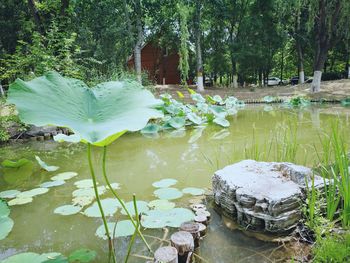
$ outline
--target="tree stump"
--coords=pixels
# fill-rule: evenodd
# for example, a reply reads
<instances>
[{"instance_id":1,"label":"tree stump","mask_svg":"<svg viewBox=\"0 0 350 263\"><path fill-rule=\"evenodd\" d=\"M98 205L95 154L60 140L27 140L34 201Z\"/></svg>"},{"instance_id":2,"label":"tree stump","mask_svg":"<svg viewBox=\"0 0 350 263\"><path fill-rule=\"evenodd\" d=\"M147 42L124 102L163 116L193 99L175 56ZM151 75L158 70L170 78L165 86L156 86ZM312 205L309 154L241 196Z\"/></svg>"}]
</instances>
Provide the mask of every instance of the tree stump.
<instances>
[{"instance_id":1,"label":"tree stump","mask_svg":"<svg viewBox=\"0 0 350 263\"><path fill-rule=\"evenodd\" d=\"M200 237L204 237L206 234L207 228L204 224L200 223L197 223L199 227L199 229Z\"/></svg>"},{"instance_id":2,"label":"tree stump","mask_svg":"<svg viewBox=\"0 0 350 263\"><path fill-rule=\"evenodd\" d=\"M194 221L198 223L201 223L207 226L208 224L208 220L206 216L204 215L197 215L194 217Z\"/></svg>"},{"instance_id":3,"label":"tree stump","mask_svg":"<svg viewBox=\"0 0 350 263\"><path fill-rule=\"evenodd\" d=\"M162 247L156 250L154 256L154 263L178 263L178 253L175 247L169 246L164 246L166 247Z\"/></svg>"},{"instance_id":4,"label":"tree stump","mask_svg":"<svg viewBox=\"0 0 350 263\"><path fill-rule=\"evenodd\" d=\"M198 223L192 222L185 222L181 224L180 229L181 231L185 231L190 233L192 236L194 240L194 248L198 248L199 246L199 242L200 236L199 227Z\"/></svg>"},{"instance_id":5,"label":"tree stump","mask_svg":"<svg viewBox=\"0 0 350 263\"><path fill-rule=\"evenodd\" d=\"M178 231L171 235L170 239L171 243L172 246L175 247L178 252L178 263L187 263L188 253L193 251L194 249L194 240L192 236L189 232L183 231Z\"/></svg>"},{"instance_id":6,"label":"tree stump","mask_svg":"<svg viewBox=\"0 0 350 263\"><path fill-rule=\"evenodd\" d=\"M44 136L38 136L36 137L38 141L44 141Z\"/></svg>"},{"instance_id":7,"label":"tree stump","mask_svg":"<svg viewBox=\"0 0 350 263\"><path fill-rule=\"evenodd\" d=\"M210 212L204 209L197 209L199 210L195 211L195 214L198 216L203 215L201 216L205 216L207 217L207 221L210 221L211 216Z\"/></svg>"}]
</instances>

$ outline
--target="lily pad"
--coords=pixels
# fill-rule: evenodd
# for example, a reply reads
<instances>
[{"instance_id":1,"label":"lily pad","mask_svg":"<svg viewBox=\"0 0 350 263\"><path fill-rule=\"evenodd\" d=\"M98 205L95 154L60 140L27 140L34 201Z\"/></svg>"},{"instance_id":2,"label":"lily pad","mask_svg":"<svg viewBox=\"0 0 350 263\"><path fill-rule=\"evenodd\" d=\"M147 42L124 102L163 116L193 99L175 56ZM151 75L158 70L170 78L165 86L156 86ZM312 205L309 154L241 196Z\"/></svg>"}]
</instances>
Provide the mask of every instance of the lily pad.
<instances>
[{"instance_id":1,"label":"lily pad","mask_svg":"<svg viewBox=\"0 0 350 263\"><path fill-rule=\"evenodd\" d=\"M73 205L62 205L64 206L57 207L54 211L55 214L66 215L71 215L76 214L81 211L82 207Z\"/></svg>"},{"instance_id":2,"label":"lily pad","mask_svg":"<svg viewBox=\"0 0 350 263\"><path fill-rule=\"evenodd\" d=\"M17 195L17 198L28 198L43 194L47 193L49 190L50 189L46 188L38 187L40 188L36 188L26 191L24 191Z\"/></svg>"},{"instance_id":3,"label":"lily pad","mask_svg":"<svg viewBox=\"0 0 350 263\"><path fill-rule=\"evenodd\" d=\"M148 205L148 203L144 201L136 201L136 204L139 215L141 213L143 213L149 210ZM129 202L125 203L125 205L127 209L132 216L135 216L135 212L133 200ZM125 215L127 214L123 208L122 207L121 213Z\"/></svg>"},{"instance_id":4,"label":"lily pad","mask_svg":"<svg viewBox=\"0 0 350 263\"><path fill-rule=\"evenodd\" d=\"M4 198L5 199L10 198L8 199L13 198L14 198L20 193L21 193L20 191L16 190L5 190L7 191L0 192L0 198Z\"/></svg>"},{"instance_id":5,"label":"lily pad","mask_svg":"<svg viewBox=\"0 0 350 263\"><path fill-rule=\"evenodd\" d=\"M188 119L195 124L200 125L203 121L201 117L200 117L196 114L192 112L190 113L188 113L187 116Z\"/></svg>"},{"instance_id":6,"label":"lily pad","mask_svg":"<svg viewBox=\"0 0 350 263\"><path fill-rule=\"evenodd\" d=\"M36 156L35 157L38 163L41 167L43 169L50 172L53 171L55 171L59 169L59 167L57 166L50 166L45 163L45 162L40 159L40 157Z\"/></svg>"},{"instance_id":7,"label":"lily pad","mask_svg":"<svg viewBox=\"0 0 350 263\"><path fill-rule=\"evenodd\" d=\"M59 186L65 184L65 181L61 180L57 180L55 181L48 181L41 184L40 183L40 187L45 188L49 188Z\"/></svg>"},{"instance_id":8,"label":"lily pad","mask_svg":"<svg viewBox=\"0 0 350 263\"><path fill-rule=\"evenodd\" d=\"M186 194L190 194L196 196L203 195L205 192L205 190L200 188L191 187L185 188L181 191Z\"/></svg>"},{"instance_id":9,"label":"lily pad","mask_svg":"<svg viewBox=\"0 0 350 263\"><path fill-rule=\"evenodd\" d=\"M130 236L134 234L135 228L130 220L123 220L116 223L107 223L111 236L113 233L114 227L115 229L115 236L117 237L121 237ZM95 235L98 237L103 239L106 240L107 238L105 230L103 223L96 231Z\"/></svg>"},{"instance_id":10,"label":"lily pad","mask_svg":"<svg viewBox=\"0 0 350 263\"><path fill-rule=\"evenodd\" d=\"M14 223L12 219L8 217L0 217L0 240L6 238L11 231L13 227Z\"/></svg>"},{"instance_id":11,"label":"lily pad","mask_svg":"<svg viewBox=\"0 0 350 263\"><path fill-rule=\"evenodd\" d=\"M96 251L95 251L88 249L79 249L74 251L69 255L68 259L70 263L75 263L73 262L82 263L86 263L91 261L95 259L97 255Z\"/></svg>"},{"instance_id":12,"label":"lily pad","mask_svg":"<svg viewBox=\"0 0 350 263\"><path fill-rule=\"evenodd\" d=\"M4 160L1 164L2 166L6 168L18 168L28 163L29 163L31 162L27 159L23 158L16 161L6 160Z\"/></svg>"},{"instance_id":13,"label":"lily pad","mask_svg":"<svg viewBox=\"0 0 350 263\"><path fill-rule=\"evenodd\" d=\"M90 204L94 201L95 197L96 196L76 196L78 197L74 197L72 200L73 205L75 205L83 207Z\"/></svg>"},{"instance_id":14,"label":"lily pad","mask_svg":"<svg viewBox=\"0 0 350 263\"><path fill-rule=\"evenodd\" d=\"M154 190L154 194L160 199L165 199L170 200L177 199L183 196L183 193L177 189L175 188L161 188L155 191Z\"/></svg>"},{"instance_id":15,"label":"lily pad","mask_svg":"<svg viewBox=\"0 0 350 263\"><path fill-rule=\"evenodd\" d=\"M51 180L56 181L56 180L60 180L61 182L61 180L65 181L63 180L68 180L78 175L78 173L74 172L62 172L64 173L60 173L55 176L52 177Z\"/></svg>"},{"instance_id":16,"label":"lily pad","mask_svg":"<svg viewBox=\"0 0 350 263\"><path fill-rule=\"evenodd\" d=\"M175 203L169 201L165 199L159 199L149 202L148 205L149 207L158 210L167 210L171 209L175 207Z\"/></svg>"},{"instance_id":17,"label":"lily pad","mask_svg":"<svg viewBox=\"0 0 350 263\"><path fill-rule=\"evenodd\" d=\"M74 183L74 185L78 188L91 188L93 187L93 183L92 179L83 179L85 180L81 180Z\"/></svg>"},{"instance_id":18,"label":"lily pad","mask_svg":"<svg viewBox=\"0 0 350 263\"><path fill-rule=\"evenodd\" d=\"M172 227L178 228L184 222L193 220L195 215L194 214L191 210L183 208L172 208L174 209L166 210L167 211L159 210L151 210L147 212L142 216L141 220L141 224L143 227L150 228L162 228L167 226Z\"/></svg>"},{"instance_id":19,"label":"lily pad","mask_svg":"<svg viewBox=\"0 0 350 263\"><path fill-rule=\"evenodd\" d=\"M9 206L19 205L28 204L26 203L30 203L34 200L33 199L32 197L23 197L21 198L17 197L17 198L10 200L8 203Z\"/></svg>"},{"instance_id":20,"label":"lily pad","mask_svg":"<svg viewBox=\"0 0 350 263\"><path fill-rule=\"evenodd\" d=\"M26 253L22 253L11 256L0 262L5 263L24 263L22 262L29 263L41 263L43 262L39 254L30 252L24 252Z\"/></svg>"},{"instance_id":21,"label":"lily pad","mask_svg":"<svg viewBox=\"0 0 350 263\"><path fill-rule=\"evenodd\" d=\"M178 181L175 179L168 178L166 179L162 179L159 181L154 182L152 185L153 186L157 188L166 188L176 184Z\"/></svg>"},{"instance_id":22,"label":"lily pad","mask_svg":"<svg viewBox=\"0 0 350 263\"><path fill-rule=\"evenodd\" d=\"M68 127L84 141L99 146L104 146L109 144L115 140L127 131L136 131L145 127L149 119L162 117L164 115L159 111L154 108L163 103L161 100L155 99L153 94L149 91L145 89L136 81L117 81L102 83L93 88L90 88L80 80L69 78L65 78L56 72L49 72L43 76L26 82L22 80L18 79L10 85L8 93L8 102L16 105L21 120L26 123L33 124L37 126L52 125Z\"/></svg>"},{"instance_id":23,"label":"lily pad","mask_svg":"<svg viewBox=\"0 0 350 263\"><path fill-rule=\"evenodd\" d=\"M68 257L64 257L66 256L60 254L60 255L55 256L53 257L54 256L49 256L47 260L46 260L41 263L67 263L69 262L67 258Z\"/></svg>"},{"instance_id":24,"label":"lily pad","mask_svg":"<svg viewBox=\"0 0 350 263\"><path fill-rule=\"evenodd\" d=\"M4 201L0 199L0 218L7 217L8 217L8 216L10 213L10 209L5 201Z\"/></svg>"},{"instance_id":25,"label":"lily pad","mask_svg":"<svg viewBox=\"0 0 350 263\"><path fill-rule=\"evenodd\" d=\"M113 216L117 211L119 207L121 207L117 199L111 198L101 199L101 204L103 208L105 216ZM92 206L88 207L83 213L85 215L89 217L101 217L101 214L97 202L94 202Z\"/></svg>"}]
</instances>

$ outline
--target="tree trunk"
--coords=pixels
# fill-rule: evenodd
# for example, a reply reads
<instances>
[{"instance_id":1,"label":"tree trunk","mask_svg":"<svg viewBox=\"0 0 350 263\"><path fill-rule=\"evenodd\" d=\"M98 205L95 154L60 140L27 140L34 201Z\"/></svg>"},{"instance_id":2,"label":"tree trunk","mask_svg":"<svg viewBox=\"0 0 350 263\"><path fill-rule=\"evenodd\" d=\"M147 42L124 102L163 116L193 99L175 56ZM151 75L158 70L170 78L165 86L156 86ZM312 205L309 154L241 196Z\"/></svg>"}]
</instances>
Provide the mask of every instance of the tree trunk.
<instances>
[{"instance_id":1,"label":"tree trunk","mask_svg":"<svg viewBox=\"0 0 350 263\"><path fill-rule=\"evenodd\" d=\"M137 34L137 38L134 50L134 59L135 69L137 77L138 82L142 84L142 70L141 53L143 38L143 32L142 19L141 0L137 0L135 6L136 10L137 22L136 20Z\"/></svg>"},{"instance_id":2,"label":"tree trunk","mask_svg":"<svg viewBox=\"0 0 350 263\"><path fill-rule=\"evenodd\" d=\"M236 61L232 58L232 77L233 75L232 83L232 87L234 88L238 88L238 82L237 67Z\"/></svg>"},{"instance_id":3,"label":"tree trunk","mask_svg":"<svg viewBox=\"0 0 350 263\"><path fill-rule=\"evenodd\" d=\"M130 18L129 13L128 5L126 0L123 0L123 5L125 18L127 26L127 32L128 38L126 42L130 44L130 46L134 47L134 38L133 29ZM129 59L129 55L131 54L126 53L125 62L125 69L127 69L127 64Z\"/></svg>"},{"instance_id":4,"label":"tree trunk","mask_svg":"<svg viewBox=\"0 0 350 263\"><path fill-rule=\"evenodd\" d=\"M69 2L71 1L68 0L61 0L61 3L60 14L62 17L66 16L66 10L67 10L69 6Z\"/></svg>"},{"instance_id":5,"label":"tree trunk","mask_svg":"<svg viewBox=\"0 0 350 263\"><path fill-rule=\"evenodd\" d=\"M201 19L201 0L197 0L196 2L195 27L195 33L196 53L196 59L197 79L197 90L201 92L205 91L204 90L203 69L202 53L201 46L201 31L200 27Z\"/></svg>"},{"instance_id":6,"label":"tree trunk","mask_svg":"<svg viewBox=\"0 0 350 263\"><path fill-rule=\"evenodd\" d=\"M281 56L281 60L280 75L280 79L283 84L283 79L284 63L284 48L283 46Z\"/></svg>"},{"instance_id":7,"label":"tree trunk","mask_svg":"<svg viewBox=\"0 0 350 263\"><path fill-rule=\"evenodd\" d=\"M32 15L34 19L34 21L38 31L42 34L44 34L44 31L40 16L35 4L35 0L28 0L28 6Z\"/></svg>"},{"instance_id":8,"label":"tree trunk","mask_svg":"<svg viewBox=\"0 0 350 263\"><path fill-rule=\"evenodd\" d=\"M5 93L3 88L1 84L0 85L0 96L5 97Z\"/></svg>"},{"instance_id":9,"label":"tree trunk","mask_svg":"<svg viewBox=\"0 0 350 263\"><path fill-rule=\"evenodd\" d=\"M303 51L300 43L297 40L296 47L297 45L298 61L298 66L299 80L299 84L303 84L305 82L304 67L304 60Z\"/></svg>"}]
</instances>

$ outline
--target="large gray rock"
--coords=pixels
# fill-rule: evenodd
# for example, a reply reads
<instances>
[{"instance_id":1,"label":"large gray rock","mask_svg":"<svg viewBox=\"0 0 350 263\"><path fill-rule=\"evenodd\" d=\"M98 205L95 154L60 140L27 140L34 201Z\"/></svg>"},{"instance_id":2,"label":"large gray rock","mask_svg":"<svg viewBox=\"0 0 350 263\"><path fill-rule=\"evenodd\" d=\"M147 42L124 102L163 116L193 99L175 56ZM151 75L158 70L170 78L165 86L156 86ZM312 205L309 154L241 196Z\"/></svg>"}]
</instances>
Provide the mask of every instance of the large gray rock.
<instances>
[{"instance_id":1,"label":"large gray rock","mask_svg":"<svg viewBox=\"0 0 350 263\"><path fill-rule=\"evenodd\" d=\"M305 200L305 193L306 183L311 186L312 170L306 167L297 165L291 163L259 162L252 160L245 160L238 163L227 166L221 170L216 171L212 179L213 190L215 202L218 206L221 206L224 211L236 220L241 225L252 230L279 233L289 231L295 227L301 218L301 211L300 206ZM317 188L323 186L323 178L316 175L314 183Z\"/></svg>"}]
</instances>

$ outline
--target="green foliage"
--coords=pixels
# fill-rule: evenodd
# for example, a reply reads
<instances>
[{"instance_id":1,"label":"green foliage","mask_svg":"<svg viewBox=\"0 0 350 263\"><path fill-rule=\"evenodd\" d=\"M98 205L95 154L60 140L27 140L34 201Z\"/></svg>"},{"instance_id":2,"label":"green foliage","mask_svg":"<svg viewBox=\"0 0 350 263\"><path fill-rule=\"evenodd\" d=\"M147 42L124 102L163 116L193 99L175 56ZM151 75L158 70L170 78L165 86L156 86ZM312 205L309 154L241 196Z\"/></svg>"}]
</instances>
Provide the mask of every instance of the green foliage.
<instances>
[{"instance_id":1,"label":"green foliage","mask_svg":"<svg viewBox=\"0 0 350 263\"><path fill-rule=\"evenodd\" d=\"M180 43L179 54L180 58L179 65L179 69L180 71L182 84L186 85L187 83L188 76L189 72L189 53L188 49L189 33L187 24L189 13L189 11L188 6L181 1L178 5L178 11L180 18Z\"/></svg>"},{"instance_id":2,"label":"green foliage","mask_svg":"<svg viewBox=\"0 0 350 263\"><path fill-rule=\"evenodd\" d=\"M0 116L0 142L5 142L9 140L10 138L9 129L12 127L16 127L18 133L19 133L26 130L27 128L27 126L23 123L22 123L17 115L10 115L8 116Z\"/></svg>"},{"instance_id":3,"label":"green foliage","mask_svg":"<svg viewBox=\"0 0 350 263\"><path fill-rule=\"evenodd\" d=\"M313 248L313 253L314 255L313 262L350 262L350 253L349 255L350 247L350 233L346 233L342 235L340 234L326 234L326 236L321 236L317 238L315 246Z\"/></svg>"}]
</instances>

